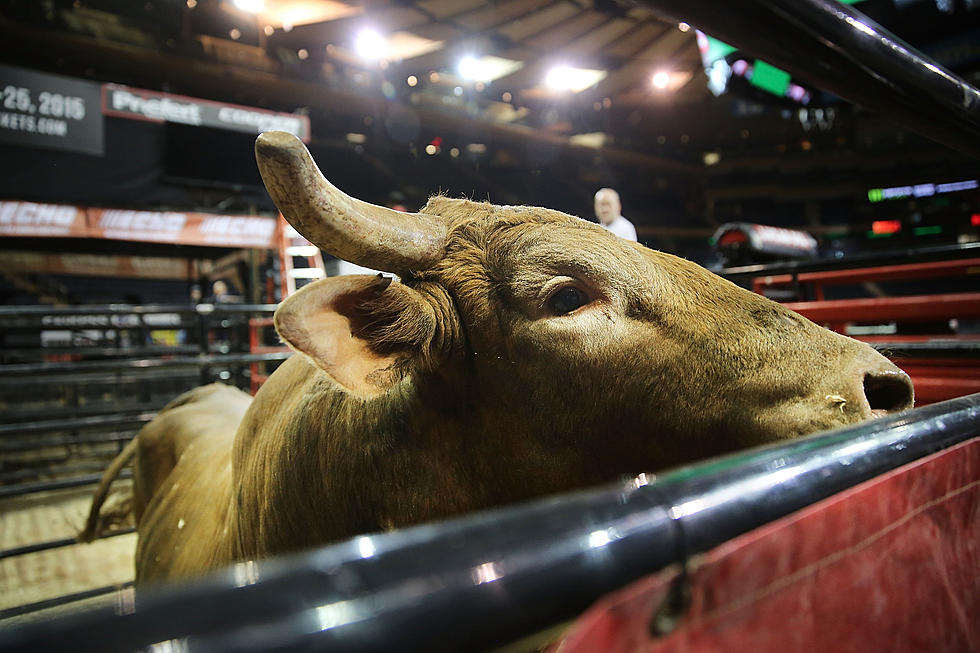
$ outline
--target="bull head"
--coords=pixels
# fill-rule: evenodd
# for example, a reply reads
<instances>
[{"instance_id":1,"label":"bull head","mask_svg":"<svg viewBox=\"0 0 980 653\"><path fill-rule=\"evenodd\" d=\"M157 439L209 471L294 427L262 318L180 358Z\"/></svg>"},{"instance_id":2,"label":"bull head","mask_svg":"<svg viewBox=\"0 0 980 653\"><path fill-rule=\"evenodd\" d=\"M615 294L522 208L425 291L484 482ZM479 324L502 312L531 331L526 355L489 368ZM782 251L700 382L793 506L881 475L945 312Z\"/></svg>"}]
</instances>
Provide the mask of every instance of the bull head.
<instances>
[{"instance_id":1,"label":"bull head","mask_svg":"<svg viewBox=\"0 0 980 653\"><path fill-rule=\"evenodd\" d=\"M826 330L775 303L729 283L688 261L621 240L592 223L548 209L507 207L435 196L420 213L403 213L368 204L345 195L322 177L302 143L286 133L267 132L257 138L256 155L265 184L286 219L311 242L335 255L358 264L399 274L404 283L368 276L339 277L310 284L284 301L275 315L280 336L350 394L368 403L400 396L399 427L414 434L441 431L463 457L496 456L507 450L506 469L485 469L515 486L513 499L607 480L614 474L660 468L754 444L848 424L913 406L909 377L868 346ZM472 463L467 473L475 487L479 464Z\"/></svg>"}]
</instances>

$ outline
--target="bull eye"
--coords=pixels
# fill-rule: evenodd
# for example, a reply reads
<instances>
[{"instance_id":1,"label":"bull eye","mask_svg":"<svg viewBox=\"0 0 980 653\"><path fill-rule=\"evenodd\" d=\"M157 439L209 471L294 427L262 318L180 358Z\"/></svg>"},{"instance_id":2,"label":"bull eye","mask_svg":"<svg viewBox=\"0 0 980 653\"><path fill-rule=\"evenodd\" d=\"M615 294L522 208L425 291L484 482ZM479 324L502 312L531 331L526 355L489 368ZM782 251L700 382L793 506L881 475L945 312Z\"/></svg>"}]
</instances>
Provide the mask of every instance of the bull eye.
<instances>
[{"instance_id":1,"label":"bull eye","mask_svg":"<svg viewBox=\"0 0 980 653\"><path fill-rule=\"evenodd\" d=\"M548 308L556 315L562 315L570 313L575 310L588 303L589 299L585 292L574 286L567 286L555 292L548 300L547 303Z\"/></svg>"}]
</instances>

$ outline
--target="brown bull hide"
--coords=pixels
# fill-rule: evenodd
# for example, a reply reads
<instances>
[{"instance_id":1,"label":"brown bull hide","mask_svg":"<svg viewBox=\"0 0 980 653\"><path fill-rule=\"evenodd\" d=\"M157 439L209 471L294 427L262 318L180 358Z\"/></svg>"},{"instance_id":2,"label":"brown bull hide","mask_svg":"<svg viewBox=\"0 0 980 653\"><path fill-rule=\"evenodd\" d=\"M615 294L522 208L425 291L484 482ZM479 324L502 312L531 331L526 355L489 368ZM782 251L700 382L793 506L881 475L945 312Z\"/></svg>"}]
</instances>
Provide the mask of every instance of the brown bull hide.
<instances>
[{"instance_id":1,"label":"brown bull hide","mask_svg":"<svg viewBox=\"0 0 980 653\"><path fill-rule=\"evenodd\" d=\"M161 414L180 441L176 455L156 462L142 432L137 477L146 494L137 559L137 579L141 583L197 574L227 563L311 547L365 532L396 528L463 512L610 481L621 475L654 470L756 444L849 424L912 405L911 385L904 374L868 346L826 330L768 300L736 286L687 261L622 240L591 223L548 209L500 206L436 197L421 212L446 224L444 254L424 270L402 270L403 283L367 276L333 278L311 284L285 300L275 314L278 333L298 352L275 372L254 398L232 439L230 419L195 438L199 417ZM225 398L214 391L184 404L204 416ZM169 432L152 424L156 451Z\"/></svg>"}]
</instances>

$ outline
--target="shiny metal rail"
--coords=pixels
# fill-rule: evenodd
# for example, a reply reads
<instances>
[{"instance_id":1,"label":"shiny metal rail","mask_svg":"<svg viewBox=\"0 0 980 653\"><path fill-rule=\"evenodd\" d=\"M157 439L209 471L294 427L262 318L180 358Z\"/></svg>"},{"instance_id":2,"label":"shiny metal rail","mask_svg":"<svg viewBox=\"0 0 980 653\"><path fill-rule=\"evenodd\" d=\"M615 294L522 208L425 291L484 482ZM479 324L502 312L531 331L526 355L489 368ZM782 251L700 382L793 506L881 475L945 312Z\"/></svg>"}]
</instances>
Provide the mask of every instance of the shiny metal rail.
<instances>
[{"instance_id":1,"label":"shiny metal rail","mask_svg":"<svg viewBox=\"0 0 980 653\"><path fill-rule=\"evenodd\" d=\"M980 435L980 393L850 427L708 461L651 477L387 534L367 535L310 553L231 568L193 585L142 594L134 612L120 615L108 608L0 633L0 649L7 651L57 651L70 641L74 651L139 651L156 644L185 651L430 651L481 650L505 644L571 619L603 594L672 564L684 564L688 557L892 469Z\"/></svg>"},{"instance_id":2,"label":"shiny metal rail","mask_svg":"<svg viewBox=\"0 0 980 653\"><path fill-rule=\"evenodd\" d=\"M0 560L8 558L61 548L72 546L80 543L76 537L52 540L0 550ZM136 528L124 528L101 536L97 539L106 539L136 532Z\"/></svg>"},{"instance_id":3,"label":"shiny metal rail","mask_svg":"<svg viewBox=\"0 0 980 653\"><path fill-rule=\"evenodd\" d=\"M14 318L31 317L104 315L126 315L130 314L143 315L176 313L194 315L271 313L275 310L277 304L213 304L203 303L194 305L182 304L167 305L163 304L116 304L84 305L61 307L44 305L30 306L0 306L0 320Z\"/></svg>"},{"instance_id":4,"label":"shiny metal rail","mask_svg":"<svg viewBox=\"0 0 980 653\"><path fill-rule=\"evenodd\" d=\"M908 128L954 149L980 157L980 91L886 30L856 9L831 0L700 0L693 2L678 0L631 0L635 4L648 7L678 20L683 20L738 48L755 55L813 85L899 122Z\"/></svg>"},{"instance_id":5,"label":"shiny metal rail","mask_svg":"<svg viewBox=\"0 0 980 653\"><path fill-rule=\"evenodd\" d=\"M100 587L19 606L0 610L0 622L6 619L66 605L72 603L122 591L133 586L133 582L126 582L120 584Z\"/></svg>"},{"instance_id":6,"label":"shiny metal rail","mask_svg":"<svg viewBox=\"0 0 980 653\"><path fill-rule=\"evenodd\" d=\"M897 261L904 263L922 263L942 261L952 261L980 256L980 243L965 243L961 244L908 249L896 249L883 252L875 252L852 254L840 259L815 259L758 264L718 269L715 273L738 284L761 277L771 276L798 275L846 269L856 269L892 265Z\"/></svg>"},{"instance_id":7,"label":"shiny metal rail","mask_svg":"<svg viewBox=\"0 0 980 653\"><path fill-rule=\"evenodd\" d=\"M101 481L103 473L98 473L69 478L47 481L41 481L4 486L0 486L0 498L5 498L25 495L54 490L66 489L94 485ZM132 478L131 470L123 470L117 478L122 479Z\"/></svg>"},{"instance_id":8,"label":"shiny metal rail","mask_svg":"<svg viewBox=\"0 0 980 653\"><path fill-rule=\"evenodd\" d=\"M0 372L3 376L0 385L9 385L13 383L12 376L30 376L32 380L36 376L69 372L75 374L90 372L117 371L126 371L167 368L190 367L207 367L244 365L256 362L271 362L283 360L290 356L292 352L274 352L270 353L246 354L204 354L191 357L169 358L147 358L124 360L106 360L16 364L0 365Z\"/></svg>"},{"instance_id":9,"label":"shiny metal rail","mask_svg":"<svg viewBox=\"0 0 980 653\"><path fill-rule=\"evenodd\" d=\"M0 437L11 435L21 435L105 428L119 426L140 426L151 420L155 415L156 411L145 411L140 413L96 416L9 424L0 424Z\"/></svg>"}]
</instances>

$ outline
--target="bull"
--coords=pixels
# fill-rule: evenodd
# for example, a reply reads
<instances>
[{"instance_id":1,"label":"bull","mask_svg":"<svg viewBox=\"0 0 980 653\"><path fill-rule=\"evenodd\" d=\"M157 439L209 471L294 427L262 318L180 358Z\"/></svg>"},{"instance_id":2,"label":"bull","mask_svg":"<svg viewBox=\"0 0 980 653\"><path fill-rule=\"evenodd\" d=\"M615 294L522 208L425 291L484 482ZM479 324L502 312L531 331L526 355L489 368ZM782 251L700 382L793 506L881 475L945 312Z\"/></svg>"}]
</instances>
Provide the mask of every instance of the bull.
<instances>
[{"instance_id":1,"label":"bull","mask_svg":"<svg viewBox=\"0 0 980 653\"><path fill-rule=\"evenodd\" d=\"M103 492L128 455L136 455L133 509L138 521L137 584L195 576L226 564L304 549L367 532L391 529L604 482L628 474L664 468L758 444L850 424L913 406L913 390L908 376L868 346L825 329L686 260L620 239L593 223L553 210L433 197L419 213L401 213L350 198L323 178L303 144L288 134L268 131L257 138L256 157L266 187L287 220L311 242L343 259L400 276L341 276L311 283L283 301L273 318L279 335L294 351L253 398L221 385L199 388L176 400L147 425L107 473L91 512L87 538L95 535Z\"/></svg>"}]
</instances>

